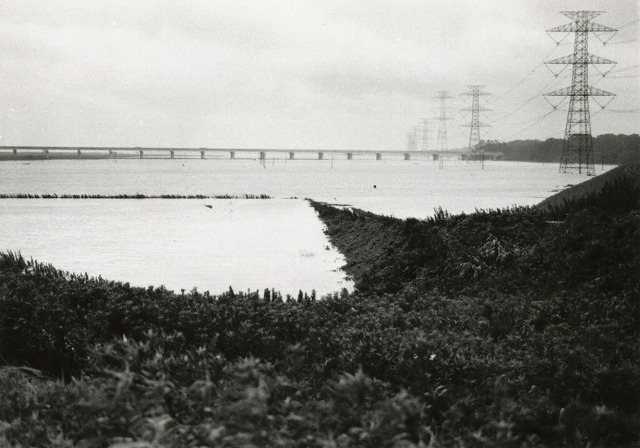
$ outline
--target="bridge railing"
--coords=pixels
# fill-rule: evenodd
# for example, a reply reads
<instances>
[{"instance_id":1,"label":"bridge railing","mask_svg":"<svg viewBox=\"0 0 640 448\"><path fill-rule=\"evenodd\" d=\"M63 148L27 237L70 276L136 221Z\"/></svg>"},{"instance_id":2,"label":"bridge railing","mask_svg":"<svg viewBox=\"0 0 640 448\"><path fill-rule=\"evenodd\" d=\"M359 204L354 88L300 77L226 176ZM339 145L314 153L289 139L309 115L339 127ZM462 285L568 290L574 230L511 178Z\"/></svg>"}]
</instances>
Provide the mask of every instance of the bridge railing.
<instances>
[{"instance_id":1,"label":"bridge railing","mask_svg":"<svg viewBox=\"0 0 640 448\"><path fill-rule=\"evenodd\" d=\"M441 157L460 157L465 151L415 151L336 149L282 149L274 148L270 149L258 148L211 148L201 147L197 148L183 147L92 147L84 146L80 147L64 146L0 146L0 154L9 153L16 157L20 154L38 154L45 159L54 154L74 154L78 157L84 157L90 155L94 157L103 155L111 158L124 156L129 157L150 158L161 156L168 158L174 158L178 155L205 158L209 155L221 154L226 156L230 159L236 159L240 155L254 154L254 158L263 160L277 155L293 160L300 156L305 159L323 160L340 156L348 160L369 156L378 160L386 158L397 158L407 160L426 158L436 160Z\"/></svg>"}]
</instances>

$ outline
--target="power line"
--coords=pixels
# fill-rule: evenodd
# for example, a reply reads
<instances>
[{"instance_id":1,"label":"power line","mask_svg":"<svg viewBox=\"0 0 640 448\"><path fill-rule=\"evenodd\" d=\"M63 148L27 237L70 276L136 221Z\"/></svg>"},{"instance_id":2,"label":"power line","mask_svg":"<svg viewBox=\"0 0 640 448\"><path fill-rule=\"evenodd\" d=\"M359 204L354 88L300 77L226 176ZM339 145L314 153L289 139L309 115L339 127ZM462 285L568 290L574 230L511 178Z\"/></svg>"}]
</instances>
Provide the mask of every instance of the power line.
<instances>
[{"instance_id":1,"label":"power line","mask_svg":"<svg viewBox=\"0 0 640 448\"><path fill-rule=\"evenodd\" d=\"M608 112L615 113L639 113L640 111L640 109L607 109ZM601 109L598 113L603 110Z\"/></svg>"},{"instance_id":2,"label":"power line","mask_svg":"<svg viewBox=\"0 0 640 448\"><path fill-rule=\"evenodd\" d=\"M540 119L541 118L548 115L548 112L545 112L545 113L537 117L523 121L519 122L511 123L501 123L501 125L512 126L517 126L526 125ZM554 110L561 111L568 111L568 109L564 110L565 109L556 109Z\"/></svg>"},{"instance_id":3,"label":"power line","mask_svg":"<svg viewBox=\"0 0 640 448\"><path fill-rule=\"evenodd\" d=\"M635 42L636 42L640 39L635 38L637 39L630 39L622 41L617 41L611 43L618 45L630 43Z\"/></svg>"},{"instance_id":4,"label":"power line","mask_svg":"<svg viewBox=\"0 0 640 448\"><path fill-rule=\"evenodd\" d=\"M640 19L636 19L624 25L619 27L618 30L621 30L636 23L640 22Z\"/></svg>"},{"instance_id":5,"label":"power line","mask_svg":"<svg viewBox=\"0 0 640 448\"><path fill-rule=\"evenodd\" d=\"M543 120L554 112L559 111L563 112L567 112L570 110L564 108L562 109L556 108L542 115L532 119L517 123L505 123L503 124L517 126L531 123L530 125L525 127L505 138L504 141L509 140L514 137L534 127ZM607 109L608 112L619 113L639 113L640 109ZM604 107L603 109L598 110L591 115L592 118L597 115L604 111ZM552 135L552 137L558 136L566 131L562 130Z\"/></svg>"},{"instance_id":6,"label":"power line","mask_svg":"<svg viewBox=\"0 0 640 448\"><path fill-rule=\"evenodd\" d=\"M499 121L512 115L517 112L523 108L531 102L536 99L545 91L550 88L554 85L559 83L559 82L564 80L564 77L560 80L554 79L550 82L546 84L538 91L534 95L530 97L513 110L502 116L494 120L491 120L490 123L494 124L499 122Z\"/></svg>"},{"instance_id":7,"label":"power line","mask_svg":"<svg viewBox=\"0 0 640 448\"><path fill-rule=\"evenodd\" d=\"M640 78L640 74L635 74L637 75L616 76L609 76L606 78L611 79L627 79L636 78Z\"/></svg>"},{"instance_id":8,"label":"power line","mask_svg":"<svg viewBox=\"0 0 640 448\"><path fill-rule=\"evenodd\" d=\"M535 66L527 75L519 81L508 90L504 93L496 97L494 97L494 101L488 101L492 103L496 102L508 95L518 87L525 81L531 77L535 71L539 69L544 63L544 59L550 56L555 50L555 48L545 56L542 61Z\"/></svg>"},{"instance_id":9,"label":"power line","mask_svg":"<svg viewBox=\"0 0 640 448\"><path fill-rule=\"evenodd\" d=\"M543 92L550 88L555 88L551 85L561 83L565 78L554 79L539 90L537 93L526 100L517 107L504 115L498 118L488 121L493 124L498 123L502 120L509 117L519 111L539 96ZM622 79L623 77L617 76L610 76L611 74L615 74L633 69L639 67L640 65L632 65L634 66L629 66L612 70L607 74L606 78ZM632 75L626 76L624 78L633 78L640 77L640 75ZM604 76L593 84L594 86L601 82L605 78ZM531 73L535 72L535 69L530 72ZM501 124L509 124L507 123L499 123ZM541 65L545 62L543 62L538 65Z\"/></svg>"},{"instance_id":10,"label":"power line","mask_svg":"<svg viewBox=\"0 0 640 448\"><path fill-rule=\"evenodd\" d=\"M610 97L609 103L615 95L606 91L590 86L588 80L589 66L597 64L615 66L616 62L588 53L588 45L590 32L605 44L618 30L591 21L601 14L601 11L566 11L561 13L571 19L570 23L547 30L548 33L556 32L575 33L573 54L546 62L546 64L560 64L565 66L572 65L572 86L546 93L544 97L569 97L570 101L565 130L560 166L560 171L564 173L576 171L580 173L585 170L588 175L595 175L595 170L593 155L593 141L591 131L591 120L589 108L589 97ZM597 33L613 33L609 39L603 41Z\"/></svg>"},{"instance_id":11,"label":"power line","mask_svg":"<svg viewBox=\"0 0 640 448\"><path fill-rule=\"evenodd\" d=\"M491 94L483 91L481 85L471 85L468 86L471 90L462 94L465 95L472 96L472 104L470 108L463 110L472 112L471 121L467 124L460 126L470 127L469 141L469 145L468 147L469 151L476 149L480 141L480 127L487 127L491 125L479 121L480 111L487 111L491 110L480 106L479 102L480 96L486 96Z\"/></svg>"},{"instance_id":12,"label":"power line","mask_svg":"<svg viewBox=\"0 0 640 448\"><path fill-rule=\"evenodd\" d=\"M530 129L532 128L547 117L556 111L557 110L553 109L548 112L540 117L533 123L529 126L528 126L513 134L506 138L505 140L507 140L511 139L516 136L519 135L525 131Z\"/></svg>"},{"instance_id":13,"label":"power line","mask_svg":"<svg viewBox=\"0 0 640 448\"><path fill-rule=\"evenodd\" d=\"M640 67L640 64L635 64L637 65L628 66L623 68L612 70L611 73L614 74L630 70L636 68Z\"/></svg>"}]
</instances>

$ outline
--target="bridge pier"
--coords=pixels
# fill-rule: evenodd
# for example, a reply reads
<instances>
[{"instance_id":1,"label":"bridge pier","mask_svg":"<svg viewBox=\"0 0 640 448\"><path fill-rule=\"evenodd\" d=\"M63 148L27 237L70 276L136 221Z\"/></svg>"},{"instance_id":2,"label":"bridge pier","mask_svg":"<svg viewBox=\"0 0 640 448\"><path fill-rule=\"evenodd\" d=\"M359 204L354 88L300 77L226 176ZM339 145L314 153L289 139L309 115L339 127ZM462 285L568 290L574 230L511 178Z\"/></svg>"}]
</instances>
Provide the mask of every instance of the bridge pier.
<instances>
[{"instance_id":1,"label":"bridge pier","mask_svg":"<svg viewBox=\"0 0 640 448\"><path fill-rule=\"evenodd\" d=\"M139 150L139 158L142 159L144 154L144 151L143 150Z\"/></svg>"},{"instance_id":2,"label":"bridge pier","mask_svg":"<svg viewBox=\"0 0 640 448\"><path fill-rule=\"evenodd\" d=\"M259 154L260 161L261 160L265 160L266 158L266 153L263 151L262 150Z\"/></svg>"},{"instance_id":3,"label":"bridge pier","mask_svg":"<svg viewBox=\"0 0 640 448\"><path fill-rule=\"evenodd\" d=\"M234 151L230 151L230 159L233 160L235 159L235 153Z\"/></svg>"},{"instance_id":4,"label":"bridge pier","mask_svg":"<svg viewBox=\"0 0 640 448\"><path fill-rule=\"evenodd\" d=\"M79 149L78 148L77 153L78 157L81 157L81 150Z\"/></svg>"},{"instance_id":5,"label":"bridge pier","mask_svg":"<svg viewBox=\"0 0 640 448\"><path fill-rule=\"evenodd\" d=\"M353 155L350 151L348 154L347 152L347 160L351 160L353 159Z\"/></svg>"},{"instance_id":6,"label":"bridge pier","mask_svg":"<svg viewBox=\"0 0 640 448\"><path fill-rule=\"evenodd\" d=\"M382 153L376 153L376 160L381 160L382 158Z\"/></svg>"},{"instance_id":7,"label":"bridge pier","mask_svg":"<svg viewBox=\"0 0 640 448\"><path fill-rule=\"evenodd\" d=\"M201 150L203 151L200 151L201 159L205 159L205 151Z\"/></svg>"},{"instance_id":8,"label":"bridge pier","mask_svg":"<svg viewBox=\"0 0 640 448\"><path fill-rule=\"evenodd\" d=\"M109 152L109 158L112 158L114 154L114 151L110 149Z\"/></svg>"},{"instance_id":9,"label":"bridge pier","mask_svg":"<svg viewBox=\"0 0 640 448\"><path fill-rule=\"evenodd\" d=\"M295 154L292 150L292 152L289 152L289 160L294 160L295 158Z\"/></svg>"},{"instance_id":10,"label":"bridge pier","mask_svg":"<svg viewBox=\"0 0 640 448\"><path fill-rule=\"evenodd\" d=\"M48 158L49 154L49 150L48 149L44 149L43 152L43 157Z\"/></svg>"},{"instance_id":11,"label":"bridge pier","mask_svg":"<svg viewBox=\"0 0 640 448\"><path fill-rule=\"evenodd\" d=\"M17 149L13 149L13 155L16 156L17 156Z\"/></svg>"},{"instance_id":12,"label":"bridge pier","mask_svg":"<svg viewBox=\"0 0 640 448\"><path fill-rule=\"evenodd\" d=\"M322 152L318 152L318 160L323 160L324 158L324 153Z\"/></svg>"},{"instance_id":13,"label":"bridge pier","mask_svg":"<svg viewBox=\"0 0 640 448\"><path fill-rule=\"evenodd\" d=\"M410 155L409 153L405 153L404 156L404 160L410 160Z\"/></svg>"},{"instance_id":14,"label":"bridge pier","mask_svg":"<svg viewBox=\"0 0 640 448\"><path fill-rule=\"evenodd\" d=\"M173 158L174 160L175 154L174 150L170 150L170 157L172 160Z\"/></svg>"}]
</instances>

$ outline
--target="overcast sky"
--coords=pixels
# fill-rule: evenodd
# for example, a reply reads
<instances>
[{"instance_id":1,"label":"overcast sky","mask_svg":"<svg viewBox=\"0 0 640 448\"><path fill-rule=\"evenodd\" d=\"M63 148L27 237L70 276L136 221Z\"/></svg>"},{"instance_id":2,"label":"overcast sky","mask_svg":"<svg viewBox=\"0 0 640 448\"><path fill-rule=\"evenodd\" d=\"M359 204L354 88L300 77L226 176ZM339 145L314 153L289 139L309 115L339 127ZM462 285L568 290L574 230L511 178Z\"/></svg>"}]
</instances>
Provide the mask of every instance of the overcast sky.
<instances>
[{"instance_id":1,"label":"overcast sky","mask_svg":"<svg viewBox=\"0 0 640 448\"><path fill-rule=\"evenodd\" d=\"M469 128L459 127L470 119L470 113L458 110L470 106L466 85L481 84L493 95L483 99L483 105L494 110L481 118L494 127L481 130L482 138L506 140L563 136L568 99L554 113L540 93L571 85L571 67L556 78L541 62L573 53L573 34L557 46L544 31L571 21L559 11L581 9L607 11L593 21L620 30L606 46L591 35L590 52L619 63L604 80L591 69L591 84L618 95L604 111L591 102L593 133L639 133L640 112L639 0L585 0L573 1L523 0L379 0L159 1L126 0L0 1L0 145L87 145L374 149L406 149L407 133L425 118L429 118L429 144L435 147L437 102L433 97L439 90L450 90L448 133L450 148L467 145Z\"/></svg>"}]
</instances>

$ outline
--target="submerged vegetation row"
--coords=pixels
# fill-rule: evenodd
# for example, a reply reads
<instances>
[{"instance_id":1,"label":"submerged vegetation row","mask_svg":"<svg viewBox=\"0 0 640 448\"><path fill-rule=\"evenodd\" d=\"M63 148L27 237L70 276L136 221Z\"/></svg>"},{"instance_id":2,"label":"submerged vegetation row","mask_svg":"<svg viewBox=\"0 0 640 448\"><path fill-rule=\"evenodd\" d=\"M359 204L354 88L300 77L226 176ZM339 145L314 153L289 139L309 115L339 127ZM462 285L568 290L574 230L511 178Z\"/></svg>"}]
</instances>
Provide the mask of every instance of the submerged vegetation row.
<instances>
[{"instance_id":1,"label":"submerged vegetation row","mask_svg":"<svg viewBox=\"0 0 640 448\"><path fill-rule=\"evenodd\" d=\"M192 195L178 195L168 194L156 195L134 194L122 194L114 195L92 194L30 194L18 193L16 194L0 194L0 199L271 199L271 196L264 194L253 194L231 195L227 194L219 195L204 195L200 194Z\"/></svg>"},{"instance_id":2,"label":"submerged vegetation row","mask_svg":"<svg viewBox=\"0 0 640 448\"><path fill-rule=\"evenodd\" d=\"M161 287L135 288L123 283L69 274L11 253L0 254L0 433L0 446L81 446L180 447L184 446L399 447L486 447L637 446L640 435L640 190L623 180L582 199L556 203L552 209L518 208L452 216L440 210L432 220L398 219L311 202L326 225L328 237L343 253L357 290L319 299L283 300L277 292L204 294L195 290L180 296Z\"/></svg>"}]
</instances>

